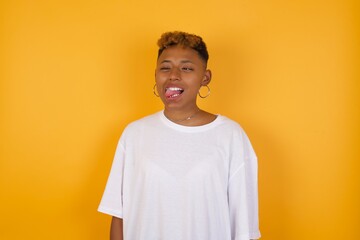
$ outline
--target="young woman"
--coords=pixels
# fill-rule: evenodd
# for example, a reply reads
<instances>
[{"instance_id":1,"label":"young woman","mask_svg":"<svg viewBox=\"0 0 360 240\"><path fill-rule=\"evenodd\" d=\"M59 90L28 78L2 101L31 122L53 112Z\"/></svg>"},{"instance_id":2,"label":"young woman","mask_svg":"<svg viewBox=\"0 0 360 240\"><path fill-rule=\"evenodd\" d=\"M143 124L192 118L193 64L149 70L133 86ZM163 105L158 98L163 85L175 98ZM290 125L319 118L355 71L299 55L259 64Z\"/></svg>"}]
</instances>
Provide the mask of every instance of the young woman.
<instances>
[{"instance_id":1,"label":"young woman","mask_svg":"<svg viewBox=\"0 0 360 240\"><path fill-rule=\"evenodd\" d=\"M258 224L257 163L257 159L250 142L243 130L237 123L224 116L212 114L197 107L197 97L206 97L210 92L211 71L207 69L208 54L206 46L201 37L183 32L167 32L162 35L158 42L159 48L155 77L154 94L160 97L164 105L164 110L136 121L128 125L120 138L105 191L98 210L112 216L110 240L241 240L258 239L260 235ZM201 87L208 88L208 94L201 96L199 92Z\"/></svg>"}]
</instances>

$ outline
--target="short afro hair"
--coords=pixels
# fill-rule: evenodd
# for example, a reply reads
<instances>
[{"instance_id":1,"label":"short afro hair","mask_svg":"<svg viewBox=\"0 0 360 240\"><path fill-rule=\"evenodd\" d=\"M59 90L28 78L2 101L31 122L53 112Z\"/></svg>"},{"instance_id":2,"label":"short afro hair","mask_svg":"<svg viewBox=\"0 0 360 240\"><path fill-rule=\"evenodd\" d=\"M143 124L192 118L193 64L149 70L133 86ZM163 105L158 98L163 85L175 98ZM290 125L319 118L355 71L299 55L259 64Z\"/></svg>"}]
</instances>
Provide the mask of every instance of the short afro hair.
<instances>
[{"instance_id":1,"label":"short afro hair","mask_svg":"<svg viewBox=\"0 0 360 240\"><path fill-rule=\"evenodd\" d=\"M171 32L167 32L163 33L157 43L159 47L158 54L158 58L164 50L169 47L173 46L177 46L188 47L194 50L199 54L200 58L204 60L206 64L208 62L209 56L205 42L204 42L200 36L179 31L175 31Z\"/></svg>"}]
</instances>

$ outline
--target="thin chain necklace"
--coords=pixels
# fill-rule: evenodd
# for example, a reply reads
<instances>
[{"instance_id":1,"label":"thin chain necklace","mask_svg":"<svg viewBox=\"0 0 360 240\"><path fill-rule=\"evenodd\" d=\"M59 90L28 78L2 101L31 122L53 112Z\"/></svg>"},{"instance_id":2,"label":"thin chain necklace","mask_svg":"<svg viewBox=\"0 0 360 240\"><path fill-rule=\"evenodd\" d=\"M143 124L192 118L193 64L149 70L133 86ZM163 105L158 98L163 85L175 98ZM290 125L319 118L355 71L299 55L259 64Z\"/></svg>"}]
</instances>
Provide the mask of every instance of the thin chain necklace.
<instances>
[{"instance_id":1,"label":"thin chain necklace","mask_svg":"<svg viewBox=\"0 0 360 240\"><path fill-rule=\"evenodd\" d=\"M200 111L199 107L196 112L190 116L183 119L179 119L177 120L170 118L164 114L168 119L172 121L177 123L189 120L196 116Z\"/></svg>"}]
</instances>

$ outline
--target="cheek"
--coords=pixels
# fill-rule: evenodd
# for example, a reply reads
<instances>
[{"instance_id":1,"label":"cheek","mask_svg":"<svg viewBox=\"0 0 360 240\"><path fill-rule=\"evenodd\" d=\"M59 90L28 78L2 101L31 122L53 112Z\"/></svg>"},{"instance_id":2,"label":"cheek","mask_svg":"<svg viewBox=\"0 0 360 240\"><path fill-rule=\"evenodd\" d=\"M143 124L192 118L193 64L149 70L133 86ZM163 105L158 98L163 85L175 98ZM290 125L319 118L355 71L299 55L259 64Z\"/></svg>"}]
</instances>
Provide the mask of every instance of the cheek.
<instances>
[{"instance_id":1,"label":"cheek","mask_svg":"<svg viewBox=\"0 0 360 240\"><path fill-rule=\"evenodd\" d=\"M160 84L161 83L165 81L166 79L166 78L165 74L160 73L156 73L158 74L155 74L155 79L156 83Z\"/></svg>"},{"instance_id":2,"label":"cheek","mask_svg":"<svg viewBox=\"0 0 360 240\"><path fill-rule=\"evenodd\" d=\"M161 75L156 75L155 78L155 82L157 91L160 95L160 98L162 94L164 90L163 91L164 87L166 81L165 78Z\"/></svg>"},{"instance_id":3,"label":"cheek","mask_svg":"<svg viewBox=\"0 0 360 240\"><path fill-rule=\"evenodd\" d=\"M159 84L160 86L162 81L158 78L160 77L155 77L155 82L158 88L159 88Z\"/></svg>"}]
</instances>

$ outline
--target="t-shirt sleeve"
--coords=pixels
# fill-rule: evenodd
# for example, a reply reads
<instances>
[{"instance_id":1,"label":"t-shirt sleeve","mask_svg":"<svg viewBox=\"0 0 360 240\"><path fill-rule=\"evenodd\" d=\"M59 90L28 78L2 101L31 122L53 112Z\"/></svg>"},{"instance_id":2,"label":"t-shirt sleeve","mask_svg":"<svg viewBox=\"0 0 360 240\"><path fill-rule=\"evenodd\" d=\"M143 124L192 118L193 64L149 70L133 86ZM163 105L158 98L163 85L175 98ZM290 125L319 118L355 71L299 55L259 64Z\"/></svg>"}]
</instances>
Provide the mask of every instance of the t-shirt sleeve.
<instances>
[{"instance_id":1,"label":"t-shirt sleeve","mask_svg":"<svg viewBox=\"0 0 360 240\"><path fill-rule=\"evenodd\" d=\"M234 142L231 160L229 181L228 190L229 210L230 214L231 230L232 240L239 240L260 239L260 234L258 220L258 200L257 177L257 158L249 140L245 133L243 131L237 136L238 138Z\"/></svg>"},{"instance_id":2,"label":"t-shirt sleeve","mask_svg":"<svg viewBox=\"0 0 360 240\"><path fill-rule=\"evenodd\" d=\"M123 218L123 203L122 199L123 187L122 189L124 163L125 151L123 146L119 140L115 154L111 169L105 189L99 206L97 211L107 214L120 218Z\"/></svg>"}]
</instances>

